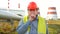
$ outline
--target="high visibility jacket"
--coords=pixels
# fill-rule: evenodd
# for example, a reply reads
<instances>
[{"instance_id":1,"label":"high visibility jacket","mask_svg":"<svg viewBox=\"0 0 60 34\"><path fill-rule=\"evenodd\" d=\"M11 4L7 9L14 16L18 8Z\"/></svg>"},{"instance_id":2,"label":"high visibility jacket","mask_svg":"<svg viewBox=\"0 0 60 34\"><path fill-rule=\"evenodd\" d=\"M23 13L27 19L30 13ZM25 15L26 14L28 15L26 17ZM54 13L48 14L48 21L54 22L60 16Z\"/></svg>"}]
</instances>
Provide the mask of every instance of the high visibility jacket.
<instances>
[{"instance_id":1,"label":"high visibility jacket","mask_svg":"<svg viewBox=\"0 0 60 34\"><path fill-rule=\"evenodd\" d=\"M38 29L38 34L40 33L45 34L46 34L46 26L45 19L39 16L38 17L38 26L37 31ZM26 24L28 20L28 16L26 16L23 18L24 24ZM28 33L30 31L30 27L28 27Z\"/></svg>"}]
</instances>

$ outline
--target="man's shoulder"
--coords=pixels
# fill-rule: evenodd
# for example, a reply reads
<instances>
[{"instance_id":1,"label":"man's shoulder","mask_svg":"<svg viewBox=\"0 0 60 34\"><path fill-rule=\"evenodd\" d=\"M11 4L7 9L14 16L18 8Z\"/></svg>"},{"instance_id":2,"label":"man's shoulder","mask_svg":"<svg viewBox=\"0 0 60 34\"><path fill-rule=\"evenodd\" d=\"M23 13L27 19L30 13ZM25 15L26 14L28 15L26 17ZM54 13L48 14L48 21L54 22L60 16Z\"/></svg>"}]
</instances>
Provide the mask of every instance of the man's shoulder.
<instances>
[{"instance_id":1,"label":"man's shoulder","mask_svg":"<svg viewBox=\"0 0 60 34\"><path fill-rule=\"evenodd\" d=\"M43 19L45 19L43 17L39 16L38 17L38 18Z\"/></svg>"},{"instance_id":2,"label":"man's shoulder","mask_svg":"<svg viewBox=\"0 0 60 34\"><path fill-rule=\"evenodd\" d=\"M26 15L22 18L27 17L28 17L28 15Z\"/></svg>"},{"instance_id":3,"label":"man's shoulder","mask_svg":"<svg viewBox=\"0 0 60 34\"><path fill-rule=\"evenodd\" d=\"M28 16L29 15L25 16L24 15L23 19L27 18Z\"/></svg>"}]
</instances>

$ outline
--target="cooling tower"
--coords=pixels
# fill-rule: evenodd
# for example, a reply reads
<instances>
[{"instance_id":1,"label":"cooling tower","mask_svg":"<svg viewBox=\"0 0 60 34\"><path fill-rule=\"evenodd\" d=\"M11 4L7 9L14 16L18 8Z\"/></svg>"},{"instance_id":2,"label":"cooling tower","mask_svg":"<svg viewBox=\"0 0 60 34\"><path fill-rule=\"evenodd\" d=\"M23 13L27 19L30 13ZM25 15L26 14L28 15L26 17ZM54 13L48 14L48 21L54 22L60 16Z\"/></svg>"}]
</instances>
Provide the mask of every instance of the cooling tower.
<instances>
[{"instance_id":1,"label":"cooling tower","mask_svg":"<svg viewBox=\"0 0 60 34\"><path fill-rule=\"evenodd\" d=\"M47 18L47 20L51 19L56 20L57 18L57 16L56 7L48 7Z\"/></svg>"}]
</instances>

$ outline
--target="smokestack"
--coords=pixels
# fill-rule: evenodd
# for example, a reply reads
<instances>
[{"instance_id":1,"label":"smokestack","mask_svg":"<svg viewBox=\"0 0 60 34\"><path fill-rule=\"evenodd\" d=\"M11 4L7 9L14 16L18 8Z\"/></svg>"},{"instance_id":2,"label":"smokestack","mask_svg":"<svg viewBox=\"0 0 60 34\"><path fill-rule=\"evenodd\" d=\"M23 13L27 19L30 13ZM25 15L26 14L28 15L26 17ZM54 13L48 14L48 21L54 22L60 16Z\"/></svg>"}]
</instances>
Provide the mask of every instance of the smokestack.
<instances>
[{"instance_id":1,"label":"smokestack","mask_svg":"<svg viewBox=\"0 0 60 34\"><path fill-rule=\"evenodd\" d=\"M48 9L47 16L47 20L51 19L56 20L57 18L57 16L56 7L49 7Z\"/></svg>"},{"instance_id":2,"label":"smokestack","mask_svg":"<svg viewBox=\"0 0 60 34\"><path fill-rule=\"evenodd\" d=\"M10 3L10 0L8 0L8 9L7 9L9 12L10 5L9 7Z\"/></svg>"},{"instance_id":3,"label":"smokestack","mask_svg":"<svg viewBox=\"0 0 60 34\"><path fill-rule=\"evenodd\" d=\"M18 7L20 10L20 3L18 3Z\"/></svg>"}]
</instances>

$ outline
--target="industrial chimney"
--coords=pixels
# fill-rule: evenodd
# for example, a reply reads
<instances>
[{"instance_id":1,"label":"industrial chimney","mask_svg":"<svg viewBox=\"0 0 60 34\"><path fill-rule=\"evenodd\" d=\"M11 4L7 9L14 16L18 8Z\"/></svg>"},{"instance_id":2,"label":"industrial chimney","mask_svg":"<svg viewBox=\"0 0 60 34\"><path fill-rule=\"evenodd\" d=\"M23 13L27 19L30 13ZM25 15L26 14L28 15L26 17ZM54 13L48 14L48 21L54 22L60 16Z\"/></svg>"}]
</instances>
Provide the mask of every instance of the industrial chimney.
<instances>
[{"instance_id":1,"label":"industrial chimney","mask_svg":"<svg viewBox=\"0 0 60 34\"><path fill-rule=\"evenodd\" d=\"M47 20L51 19L56 20L57 18L57 16L56 7L48 7L47 18Z\"/></svg>"}]
</instances>

